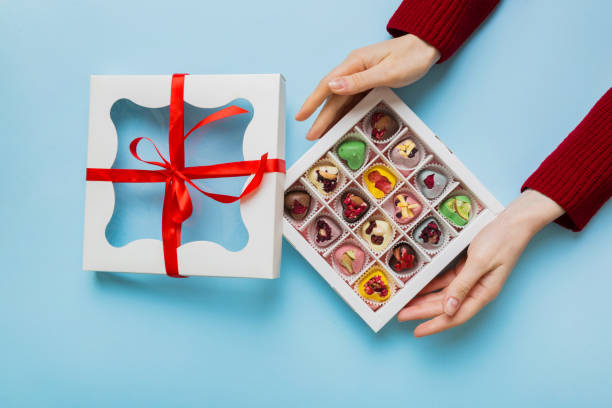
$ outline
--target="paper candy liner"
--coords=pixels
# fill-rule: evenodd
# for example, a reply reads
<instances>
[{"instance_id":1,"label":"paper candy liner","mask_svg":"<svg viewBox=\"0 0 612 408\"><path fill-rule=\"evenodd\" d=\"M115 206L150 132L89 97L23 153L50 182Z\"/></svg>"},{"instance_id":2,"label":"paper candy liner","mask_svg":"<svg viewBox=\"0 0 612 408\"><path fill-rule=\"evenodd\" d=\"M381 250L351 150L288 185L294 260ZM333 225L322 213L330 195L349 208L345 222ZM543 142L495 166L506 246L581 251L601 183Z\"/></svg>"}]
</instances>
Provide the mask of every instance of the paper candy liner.
<instances>
[{"instance_id":1,"label":"paper candy liner","mask_svg":"<svg viewBox=\"0 0 612 408\"><path fill-rule=\"evenodd\" d=\"M452 191L456 186L453 185L455 181L455 177L453 172L447 167L441 164L435 162L433 163L428 163L427 165L423 166L412 176L413 184L417 192L421 195L423 199L430 203L434 203ZM439 172L443 174L447 177L447 183L444 189L441 194L436 197L432 199L428 199L422 192L418 181L418 177L421 172L427 170L433 170Z\"/></svg>"},{"instance_id":2,"label":"paper candy liner","mask_svg":"<svg viewBox=\"0 0 612 408\"><path fill-rule=\"evenodd\" d=\"M426 215L431 208L425 199L421 194L406 186L401 186L398 190L387 196L381 207L393 221L399 229L405 231L409 230ZM421 204L422 208L421 213L408 223L404 224L398 222L395 217L395 208L394 199L397 194L407 194L412 196Z\"/></svg>"},{"instance_id":3,"label":"paper candy liner","mask_svg":"<svg viewBox=\"0 0 612 408\"><path fill-rule=\"evenodd\" d=\"M333 251L330 251L330 256L333 268L344 280L349 281L353 281L362 274L365 268L371 263L373 259L367 249L363 247L363 244L359 242L355 239L350 236L343 239L334 249ZM342 272L338 263L335 258L335 249L336 249L343 245L349 245L347 244L353 245L359 248L363 251L364 255L364 262L361 270L357 272L352 275L346 275Z\"/></svg>"},{"instance_id":4,"label":"paper candy liner","mask_svg":"<svg viewBox=\"0 0 612 408\"><path fill-rule=\"evenodd\" d=\"M428 155L428 153L423 146L423 145L418 138L412 132L408 132L394 140L390 143L390 147L385 152L385 156L402 175L407 176L409 175L416 169L421 165ZM402 166L394 162L391 157L391 152L399 143L406 139L411 139L415 143L415 147L417 148L421 155L420 159L416 166L410 168Z\"/></svg>"},{"instance_id":5,"label":"paper candy liner","mask_svg":"<svg viewBox=\"0 0 612 408\"><path fill-rule=\"evenodd\" d=\"M365 168L359 178L362 186L365 191L369 197L379 203L385 200L389 195L394 195L395 191L399 189L403 181L402 176L398 175L396 170L385 163L381 161L375 161ZM395 183L391 192L387 194L381 198L376 198L368 188L366 181L366 174L372 169L378 166L382 166L392 174L395 178Z\"/></svg>"},{"instance_id":6,"label":"paper candy liner","mask_svg":"<svg viewBox=\"0 0 612 408\"><path fill-rule=\"evenodd\" d=\"M440 252L446 246L450 239L450 233L448 225L444 221L440 220L440 218L437 213L430 211L416 224L414 226L410 232L409 236L421 250L432 256L434 256ZM419 226L429 218L434 218L442 230L442 234L440 240L441 243L438 247L430 249L426 248L414 235L414 233Z\"/></svg>"},{"instance_id":7,"label":"paper candy liner","mask_svg":"<svg viewBox=\"0 0 612 408\"><path fill-rule=\"evenodd\" d=\"M333 248L349 234L348 230L346 226L343 222L340 222L334 214L330 213L328 209L325 208L310 219L306 231L307 240L312 247L320 253L323 254L329 251ZM335 240L325 247L321 247L316 244L316 221L321 217L327 217L329 218L338 225L341 231L340 235Z\"/></svg>"},{"instance_id":8,"label":"paper candy liner","mask_svg":"<svg viewBox=\"0 0 612 408\"><path fill-rule=\"evenodd\" d=\"M348 234L346 227L343 223L339 222L335 216L324 209L310 219L308 225L304 228L306 228L306 234L308 243L319 253L323 254L335 247L338 242L343 240ZM339 236L333 241L329 245L322 247L316 244L316 221L321 217L328 217L337 224L340 228L341 232Z\"/></svg>"},{"instance_id":9,"label":"paper candy liner","mask_svg":"<svg viewBox=\"0 0 612 408\"><path fill-rule=\"evenodd\" d=\"M406 280L418 272L422 267L425 262L423 255L420 253L419 248L415 248L415 244L409 241L401 239L392 246L392 247L387 253L384 260L386 268L397 276L401 278ZM398 272L393 269L389 264L391 258L396 247L401 244L407 244L415 251L416 255L416 262L414 266L409 270L405 272Z\"/></svg>"},{"instance_id":10,"label":"paper candy liner","mask_svg":"<svg viewBox=\"0 0 612 408\"><path fill-rule=\"evenodd\" d=\"M316 195L314 195L310 189L304 186L299 182L286 189L283 196L291 192L298 191L303 191L309 194L311 198L310 209L309 207L308 213L304 219L300 221L294 219L285 212L283 200L283 216L292 226L298 230L308 223L313 216L318 212L322 205Z\"/></svg>"},{"instance_id":11,"label":"paper candy liner","mask_svg":"<svg viewBox=\"0 0 612 408\"><path fill-rule=\"evenodd\" d=\"M476 215L480 212L481 208L479 203L470 192L460 188L456 188L450 192L440 200L436 207L436 210L440 217L441 218L458 231L462 230L465 226L469 225ZM470 199L471 205L470 213L468 222L464 226L460 226L455 224L441 213L440 208L446 200L458 195L463 195L468 197Z\"/></svg>"},{"instance_id":12,"label":"paper candy liner","mask_svg":"<svg viewBox=\"0 0 612 408\"><path fill-rule=\"evenodd\" d=\"M403 122L398 115L384 104L379 104L375 107L362 119L361 126L366 136L373 142L377 144L384 144L389 142L393 138L401 132L405 126ZM398 124L398 129L395 133L387 135L383 140L377 140L372 137L372 130L371 119L374 114L379 112L382 112L388 114L396 120Z\"/></svg>"},{"instance_id":13,"label":"paper candy liner","mask_svg":"<svg viewBox=\"0 0 612 408\"><path fill-rule=\"evenodd\" d=\"M358 235L361 240L363 240L363 245L369 250L376 256L383 254L396 239L398 233L394 222L390 220L385 216L381 214L377 214L375 210L375 212L366 218L362 220L362 221L355 230L355 234ZM371 220L380 221L385 221L389 223L392 232L391 237L387 246L381 250L375 250L363 236L362 233L363 226L367 224Z\"/></svg>"},{"instance_id":14,"label":"paper candy liner","mask_svg":"<svg viewBox=\"0 0 612 408\"><path fill-rule=\"evenodd\" d=\"M389 273L384 266L377 262L365 271L362 274L356 281L353 286L353 288L360 298L367 304L375 311L381 307L385 304L394 296L397 291L397 286L393 277ZM367 276L375 270L380 271L385 277L388 283L390 295L386 301L381 302L369 299L363 297L359 291L359 287L361 283L363 283Z\"/></svg>"},{"instance_id":15,"label":"paper candy liner","mask_svg":"<svg viewBox=\"0 0 612 408\"><path fill-rule=\"evenodd\" d=\"M364 140L364 136L359 132L355 130L352 130L340 138L334 146L331 151L339 163L345 171L349 174L358 172L368 163L371 152L370 146L368 142ZM338 153L338 149L341 144L348 140L357 140L365 143L366 148L364 154L364 161L360 168L356 170L352 170L345 161L345 160L340 157Z\"/></svg>"},{"instance_id":16,"label":"paper candy liner","mask_svg":"<svg viewBox=\"0 0 612 408\"><path fill-rule=\"evenodd\" d=\"M312 188L321 199L328 200L334 197L338 192L342 190L344 185L346 182L346 177L343 170L342 171L342 166L336 163L332 160L328 158L322 158L317 161L307 170L303 176L305 180ZM321 165L331 165L335 166L338 170L338 176L336 188L331 192L327 193L320 189L315 185L311 181L309 177L310 174L313 169Z\"/></svg>"},{"instance_id":17,"label":"paper candy liner","mask_svg":"<svg viewBox=\"0 0 612 408\"><path fill-rule=\"evenodd\" d=\"M346 225L353 229L363 221L363 220L368 218L377 208L372 202L371 198L365 192L358 188L349 186L339 194L333 202L333 208ZM368 211L364 214L357 220L352 222L348 222L345 218L343 213L342 198L346 192L350 192L363 198L369 205Z\"/></svg>"}]
</instances>

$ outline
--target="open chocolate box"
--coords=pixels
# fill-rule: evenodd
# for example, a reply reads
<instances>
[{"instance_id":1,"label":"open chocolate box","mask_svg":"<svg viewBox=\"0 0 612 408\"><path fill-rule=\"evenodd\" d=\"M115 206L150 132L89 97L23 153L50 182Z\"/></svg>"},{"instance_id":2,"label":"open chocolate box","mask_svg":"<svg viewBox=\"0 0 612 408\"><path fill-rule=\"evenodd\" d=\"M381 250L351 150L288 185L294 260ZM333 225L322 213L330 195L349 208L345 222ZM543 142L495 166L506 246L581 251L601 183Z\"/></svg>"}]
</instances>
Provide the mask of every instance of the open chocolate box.
<instances>
[{"instance_id":1,"label":"open chocolate box","mask_svg":"<svg viewBox=\"0 0 612 408\"><path fill-rule=\"evenodd\" d=\"M476 178L416 115L388 88L374 89L288 170L285 187L284 235L332 287L363 319L374 331L378 331L411 299L466 248L477 233L500 213L503 207Z\"/></svg>"}]
</instances>

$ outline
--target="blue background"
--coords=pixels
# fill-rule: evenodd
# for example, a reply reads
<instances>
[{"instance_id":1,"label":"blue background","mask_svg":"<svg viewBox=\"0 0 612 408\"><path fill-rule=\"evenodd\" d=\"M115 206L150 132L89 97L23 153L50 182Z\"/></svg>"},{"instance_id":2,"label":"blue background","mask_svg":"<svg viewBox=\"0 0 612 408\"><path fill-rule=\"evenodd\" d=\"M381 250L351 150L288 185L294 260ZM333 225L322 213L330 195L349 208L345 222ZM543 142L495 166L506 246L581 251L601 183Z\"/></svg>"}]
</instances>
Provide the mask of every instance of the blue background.
<instances>
[{"instance_id":1,"label":"blue background","mask_svg":"<svg viewBox=\"0 0 612 408\"><path fill-rule=\"evenodd\" d=\"M319 79L353 48L388 38L384 27L399 1L224 2L196 1L168 2L100 1L5 1L0 7L0 101L2 195L0 310L0 406L349 406L611 406L612 326L609 309L612 278L609 253L612 207L608 202L580 235L552 225L539 234L526 251L497 300L462 327L429 338L413 339L411 332L416 324L392 322L375 335L286 241L283 245L282 278L272 281L203 278L178 280L161 277L81 272L84 183L90 74L231 73L283 73L287 79L287 158L290 165L312 145L303 138L309 124L290 120ZM505 205L517 195L521 183L576 124L612 83L611 1L506 0L452 60L435 67L421 82L397 92Z\"/></svg>"}]
</instances>

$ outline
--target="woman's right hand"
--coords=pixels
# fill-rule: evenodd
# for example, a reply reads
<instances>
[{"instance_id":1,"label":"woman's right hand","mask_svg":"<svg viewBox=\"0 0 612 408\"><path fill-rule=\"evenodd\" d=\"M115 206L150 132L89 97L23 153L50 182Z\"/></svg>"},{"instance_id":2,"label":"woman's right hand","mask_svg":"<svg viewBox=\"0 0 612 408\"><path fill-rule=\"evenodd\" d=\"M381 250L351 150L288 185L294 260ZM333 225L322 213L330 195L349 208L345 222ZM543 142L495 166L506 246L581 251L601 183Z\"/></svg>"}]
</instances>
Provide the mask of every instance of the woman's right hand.
<instances>
[{"instance_id":1,"label":"woman's right hand","mask_svg":"<svg viewBox=\"0 0 612 408\"><path fill-rule=\"evenodd\" d=\"M438 50L414 35L408 34L403 36L378 43L354 50L344 61L323 78L296 115L295 119L299 121L307 120L321 104L326 101L324 106L305 137L311 141L320 138L340 117L354 106L363 97L364 92L379 86L386 86L396 88L408 85L423 77L428 71L440 58Z\"/></svg>"},{"instance_id":2,"label":"woman's right hand","mask_svg":"<svg viewBox=\"0 0 612 408\"><path fill-rule=\"evenodd\" d=\"M545 226L565 213L563 208L546 196L534 190L526 190L516 199L495 219L477 234L469 246L466 259L460 261L458 265L435 278L412 300L398 314L398 321L429 319L414 329L414 336L419 337L434 334L462 324L471 318L498 295L518 259L533 236Z\"/></svg>"}]
</instances>

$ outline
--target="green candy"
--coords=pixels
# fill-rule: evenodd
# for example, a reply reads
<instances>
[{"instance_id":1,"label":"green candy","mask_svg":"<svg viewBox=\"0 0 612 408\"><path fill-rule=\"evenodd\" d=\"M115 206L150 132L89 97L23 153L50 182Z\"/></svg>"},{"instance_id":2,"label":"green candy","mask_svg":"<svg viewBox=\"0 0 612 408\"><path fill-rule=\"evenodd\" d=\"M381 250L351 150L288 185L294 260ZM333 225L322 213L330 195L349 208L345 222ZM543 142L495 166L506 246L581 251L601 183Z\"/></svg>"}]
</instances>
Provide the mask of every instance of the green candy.
<instances>
[{"instance_id":1,"label":"green candy","mask_svg":"<svg viewBox=\"0 0 612 408\"><path fill-rule=\"evenodd\" d=\"M462 195L451 197L445 201L439 208L441 214L451 222L458 226L463 226L467 224L470 218L471 204L469 197Z\"/></svg>"},{"instance_id":2,"label":"green candy","mask_svg":"<svg viewBox=\"0 0 612 408\"><path fill-rule=\"evenodd\" d=\"M365 156L366 146L364 142L357 140L348 139L339 145L338 150L338 155L341 159L345 160L348 166L352 170L358 170L363 164L365 160Z\"/></svg>"}]
</instances>

